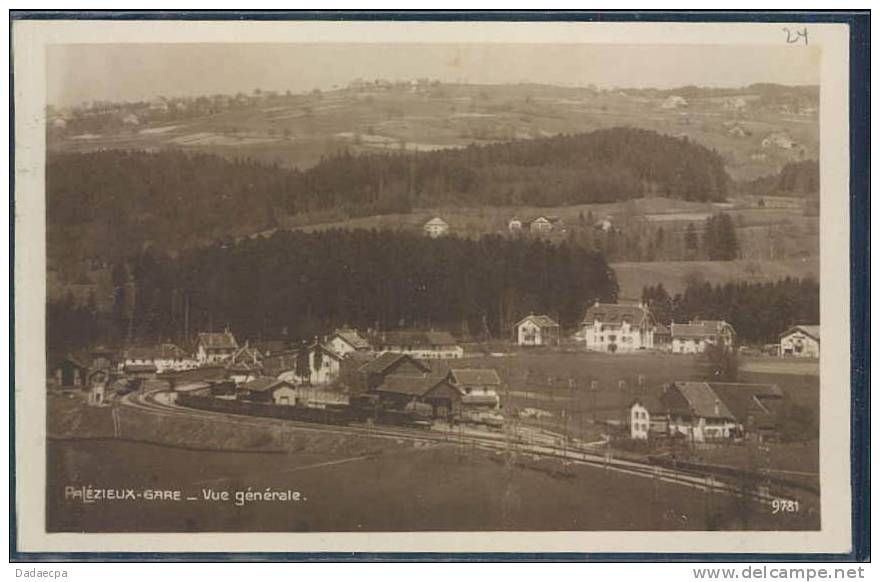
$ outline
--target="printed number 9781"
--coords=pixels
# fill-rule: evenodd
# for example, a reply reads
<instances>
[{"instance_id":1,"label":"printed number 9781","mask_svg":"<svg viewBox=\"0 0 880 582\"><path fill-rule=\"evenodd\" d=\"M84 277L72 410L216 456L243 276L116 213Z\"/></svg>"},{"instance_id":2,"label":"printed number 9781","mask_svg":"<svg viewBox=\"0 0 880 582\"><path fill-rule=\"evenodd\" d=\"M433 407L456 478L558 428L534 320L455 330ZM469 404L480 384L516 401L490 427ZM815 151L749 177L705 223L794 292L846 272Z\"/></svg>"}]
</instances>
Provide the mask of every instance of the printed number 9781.
<instances>
[{"instance_id":1,"label":"printed number 9781","mask_svg":"<svg viewBox=\"0 0 880 582\"><path fill-rule=\"evenodd\" d=\"M777 498L772 501L771 505L773 514L782 513L794 513L799 511L799 502L795 500L783 499Z\"/></svg>"}]
</instances>

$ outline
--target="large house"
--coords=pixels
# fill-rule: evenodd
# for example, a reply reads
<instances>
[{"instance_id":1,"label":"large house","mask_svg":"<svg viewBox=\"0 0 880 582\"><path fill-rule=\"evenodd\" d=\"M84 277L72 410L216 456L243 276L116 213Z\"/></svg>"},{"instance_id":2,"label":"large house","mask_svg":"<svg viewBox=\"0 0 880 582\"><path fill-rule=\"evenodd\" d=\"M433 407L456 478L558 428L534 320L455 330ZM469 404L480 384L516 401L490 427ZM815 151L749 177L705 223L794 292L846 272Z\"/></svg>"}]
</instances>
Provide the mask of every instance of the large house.
<instances>
[{"instance_id":1,"label":"large house","mask_svg":"<svg viewBox=\"0 0 880 582\"><path fill-rule=\"evenodd\" d=\"M685 438L690 442L702 442L729 439L751 433L759 437L775 432L783 394L776 385L733 383L701 382L675 382L664 387L663 394L640 396L630 404L630 436L634 439L645 439L655 437Z\"/></svg>"},{"instance_id":2,"label":"large house","mask_svg":"<svg viewBox=\"0 0 880 582\"><path fill-rule=\"evenodd\" d=\"M780 357L818 358L820 353L820 325L795 325L784 332L780 337L780 348L779 353Z\"/></svg>"},{"instance_id":3,"label":"large house","mask_svg":"<svg viewBox=\"0 0 880 582\"><path fill-rule=\"evenodd\" d=\"M446 221L439 217L434 217L423 225L423 229L426 235L432 238L437 238L448 234L451 226Z\"/></svg>"},{"instance_id":4,"label":"large house","mask_svg":"<svg viewBox=\"0 0 880 582\"><path fill-rule=\"evenodd\" d=\"M201 364L210 364L222 362L226 360L237 350L239 346L233 334L228 329L223 332L215 333L211 332L199 333L198 337L196 357L197 361Z\"/></svg>"},{"instance_id":5,"label":"large house","mask_svg":"<svg viewBox=\"0 0 880 582\"><path fill-rule=\"evenodd\" d=\"M656 323L650 311L642 304L605 304L597 302L587 309L582 324L586 348L593 351L613 352L629 352L653 348Z\"/></svg>"},{"instance_id":6,"label":"large house","mask_svg":"<svg viewBox=\"0 0 880 582\"><path fill-rule=\"evenodd\" d=\"M522 319L514 326L515 332L516 344L522 346L541 346L558 345L560 336L560 327L558 323L550 317L546 315L536 315L532 314Z\"/></svg>"},{"instance_id":7,"label":"large house","mask_svg":"<svg viewBox=\"0 0 880 582\"><path fill-rule=\"evenodd\" d=\"M671 339L671 349L673 353L703 353L708 345L713 345L727 347L733 347L735 340L735 332L732 326L725 321L711 320L695 320L687 324L680 324L672 323L670 331Z\"/></svg>"},{"instance_id":8,"label":"large house","mask_svg":"<svg viewBox=\"0 0 880 582\"><path fill-rule=\"evenodd\" d=\"M397 331L395 332L377 332L370 338L370 342L375 352L380 354L387 352L406 354L418 359L449 359L462 358L464 354L463 349L449 332L422 331Z\"/></svg>"}]
</instances>

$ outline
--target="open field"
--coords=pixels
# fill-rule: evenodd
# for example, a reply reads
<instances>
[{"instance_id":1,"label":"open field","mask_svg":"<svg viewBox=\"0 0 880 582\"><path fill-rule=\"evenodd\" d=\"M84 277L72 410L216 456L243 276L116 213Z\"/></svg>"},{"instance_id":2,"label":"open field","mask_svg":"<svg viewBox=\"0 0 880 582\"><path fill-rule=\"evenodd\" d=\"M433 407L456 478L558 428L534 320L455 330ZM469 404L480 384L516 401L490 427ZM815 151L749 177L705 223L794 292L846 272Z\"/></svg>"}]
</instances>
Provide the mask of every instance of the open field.
<instances>
[{"instance_id":1,"label":"open field","mask_svg":"<svg viewBox=\"0 0 880 582\"><path fill-rule=\"evenodd\" d=\"M615 271L620 289L620 299L635 301L640 299L643 286L661 283L672 294L682 292L690 280L702 280L715 284L737 281L756 282L776 280L787 277L800 278L811 276L818 279L819 273L819 260L818 256L770 261L676 261L654 262L628 262L611 264Z\"/></svg>"},{"instance_id":2,"label":"open field","mask_svg":"<svg viewBox=\"0 0 880 582\"><path fill-rule=\"evenodd\" d=\"M444 446L373 456L331 456L304 452L292 454L197 452L144 444L107 441L75 442L51 441L48 448L47 531L126 532L332 531L651 530L690 529L810 529L818 527L818 514L813 506L795 515L773 516L768 508L731 497L700 493L686 487L589 467L573 466L573 476L563 477L521 466L511 466L496 456ZM65 485L110 488L165 489L180 490L183 497L199 497L203 488L230 491L289 489L302 492L303 501L251 503L238 506L231 502L131 500L90 504L64 500Z\"/></svg>"},{"instance_id":3,"label":"open field","mask_svg":"<svg viewBox=\"0 0 880 582\"><path fill-rule=\"evenodd\" d=\"M806 375L818 376L820 370L819 365L819 361L815 359L793 358L786 359L765 357L766 358L757 358L741 359L739 366L740 372L747 372L771 374L783 374Z\"/></svg>"}]
</instances>

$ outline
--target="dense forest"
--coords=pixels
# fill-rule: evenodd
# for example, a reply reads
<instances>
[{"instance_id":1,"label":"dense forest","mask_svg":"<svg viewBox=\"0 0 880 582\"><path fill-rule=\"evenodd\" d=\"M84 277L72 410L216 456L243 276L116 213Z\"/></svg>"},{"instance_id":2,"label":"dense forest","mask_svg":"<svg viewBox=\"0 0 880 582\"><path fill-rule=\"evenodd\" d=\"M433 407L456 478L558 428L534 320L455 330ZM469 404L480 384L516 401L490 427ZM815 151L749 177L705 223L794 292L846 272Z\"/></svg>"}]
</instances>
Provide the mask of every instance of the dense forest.
<instances>
[{"instance_id":1,"label":"dense forest","mask_svg":"<svg viewBox=\"0 0 880 582\"><path fill-rule=\"evenodd\" d=\"M90 241L82 252L114 259L139 251L146 241L168 250L224 236L274 228L281 216L333 211L341 218L379 214L409 212L413 206L434 206L443 204L551 206L619 201L649 195L695 200L721 200L726 194L729 181L719 154L687 140L638 129L618 128L585 133L418 153L404 152L353 156L344 151L322 160L317 166L301 171L178 151L145 152L111 151L50 156L46 174L50 254L74 240Z\"/></svg>"},{"instance_id":2,"label":"dense forest","mask_svg":"<svg viewBox=\"0 0 880 582\"><path fill-rule=\"evenodd\" d=\"M819 324L819 283L812 278L798 279L786 278L775 282L755 283L740 282L714 286L706 282L692 281L682 293L671 297L662 284L643 288L642 299L648 304L658 321L667 325L673 321L681 323L698 318L717 320L722 319L732 324L737 333L739 343L777 343L781 333L794 324Z\"/></svg>"},{"instance_id":3,"label":"dense forest","mask_svg":"<svg viewBox=\"0 0 880 582\"><path fill-rule=\"evenodd\" d=\"M576 325L586 306L596 300L614 301L618 290L615 276L601 255L563 244L489 236L474 240L451 237L436 239L386 231L336 230L313 234L280 231L269 237L257 237L229 245L221 244L182 253L174 259L150 248L114 271L116 307L110 315L66 302L49 306L49 335L57 351L79 341L90 343L124 341L130 332L134 340L153 341L163 338L182 342L188 324L190 338L199 330L230 328L242 338L309 338L341 325L390 329L406 327L446 329L464 337L508 337L515 321L531 312L549 313L567 326Z\"/></svg>"},{"instance_id":4,"label":"dense forest","mask_svg":"<svg viewBox=\"0 0 880 582\"><path fill-rule=\"evenodd\" d=\"M819 163L815 160L804 160L797 162L791 162L784 165L778 174L763 177L740 185L745 194L759 195L769 195L817 198L819 194L820 181Z\"/></svg>"}]
</instances>

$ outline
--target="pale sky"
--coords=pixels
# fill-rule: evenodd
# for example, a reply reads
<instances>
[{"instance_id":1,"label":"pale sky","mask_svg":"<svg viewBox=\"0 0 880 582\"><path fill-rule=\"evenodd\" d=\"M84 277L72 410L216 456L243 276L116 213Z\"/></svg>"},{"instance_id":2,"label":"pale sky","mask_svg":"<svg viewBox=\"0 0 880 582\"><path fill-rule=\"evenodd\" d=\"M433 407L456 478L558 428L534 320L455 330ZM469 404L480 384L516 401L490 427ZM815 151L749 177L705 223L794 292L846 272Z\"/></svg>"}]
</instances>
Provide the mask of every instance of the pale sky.
<instances>
[{"instance_id":1,"label":"pale sky","mask_svg":"<svg viewBox=\"0 0 880 582\"><path fill-rule=\"evenodd\" d=\"M346 85L355 78L410 79L424 77L443 81L488 84L529 82L556 85L667 89L688 85L715 87L739 87L763 81L788 85L819 85L819 50L783 46L665 45L439 44L87 44L50 46L48 52L48 95L51 105L67 106L93 100L132 101L164 96L193 96L220 93L250 92L254 89L300 92Z\"/></svg>"}]
</instances>

